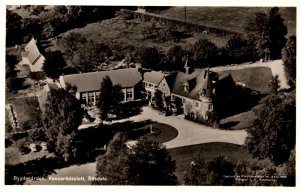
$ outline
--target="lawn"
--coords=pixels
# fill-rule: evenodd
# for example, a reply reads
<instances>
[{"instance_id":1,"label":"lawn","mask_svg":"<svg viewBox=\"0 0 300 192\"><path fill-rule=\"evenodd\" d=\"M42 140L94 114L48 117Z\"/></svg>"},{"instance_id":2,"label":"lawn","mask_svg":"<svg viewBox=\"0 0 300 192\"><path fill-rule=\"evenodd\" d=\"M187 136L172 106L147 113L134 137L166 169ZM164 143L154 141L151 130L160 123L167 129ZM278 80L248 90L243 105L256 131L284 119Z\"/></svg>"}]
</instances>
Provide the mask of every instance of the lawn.
<instances>
[{"instance_id":1,"label":"lawn","mask_svg":"<svg viewBox=\"0 0 300 192\"><path fill-rule=\"evenodd\" d=\"M232 77L235 82L239 82L245 84L246 87L259 92L262 94L266 94L270 93L270 90L269 83L272 78L272 72L270 68L264 67L254 67L252 68L239 69L233 70L224 71L221 73L230 73Z\"/></svg>"},{"instance_id":2,"label":"lawn","mask_svg":"<svg viewBox=\"0 0 300 192\"><path fill-rule=\"evenodd\" d=\"M22 128L23 125L30 120L36 119L34 118L36 117L40 117L41 112L39 108L39 104L36 98L34 97L21 97L17 98L8 98L6 104L8 104L9 103L13 105L13 109L16 113L17 115L17 119L19 123L21 128ZM6 113L8 112L7 110Z\"/></svg>"},{"instance_id":3,"label":"lawn","mask_svg":"<svg viewBox=\"0 0 300 192\"><path fill-rule=\"evenodd\" d=\"M247 22L247 19L253 17L256 12L265 12L269 9L265 7L250 7L252 8L246 7L186 7L186 21L189 22L198 24L208 26L219 28L223 28L229 30L240 32L243 32ZM288 7L281 7L279 13L281 14L288 29L288 35L296 35L296 8ZM177 19L184 20L184 7L171 7L171 8L161 12L159 15Z\"/></svg>"},{"instance_id":4,"label":"lawn","mask_svg":"<svg viewBox=\"0 0 300 192\"><path fill-rule=\"evenodd\" d=\"M230 130L238 130L247 128L251 127L251 125L254 119L256 118L254 113L253 110L252 110L245 112L235 115L221 119L220 123L220 127L221 129Z\"/></svg>"},{"instance_id":5,"label":"lawn","mask_svg":"<svg viewBox=\"0 0 300 192\"><path fill-rule=\"evenodd\" d=\"M162 143L169 141L177 137L178 133L177 129L169 125L161 123L155 123L147 125L144 127L132 130L132 133L142 136L143 136L149 139L157 142ZM150 127L152 124L152 133L150 133Z\"/></svg>"},{"instance_id":6,"label":"lawn","mask_svg":"<svg viewBox=\"0 0 300 192\"><path fill-rule=\"evenodd\" d=\"M253 158L252 157L243 146L238 145L234 144L226 143L212 142L214 143L209 143L194 145L175 148L169 150L170 154L175 161L177 167L175 173L181 183L185 173L190 165L191 161L195 160L196 157L200 154L203 159L209 161L218 155L222 155L226 157L233 162L236 163L239 161L247 161L250 163L258 163L258 160ZM266 161L260 161L260 163L271 163Z\"/></svg>"}]
</instances>

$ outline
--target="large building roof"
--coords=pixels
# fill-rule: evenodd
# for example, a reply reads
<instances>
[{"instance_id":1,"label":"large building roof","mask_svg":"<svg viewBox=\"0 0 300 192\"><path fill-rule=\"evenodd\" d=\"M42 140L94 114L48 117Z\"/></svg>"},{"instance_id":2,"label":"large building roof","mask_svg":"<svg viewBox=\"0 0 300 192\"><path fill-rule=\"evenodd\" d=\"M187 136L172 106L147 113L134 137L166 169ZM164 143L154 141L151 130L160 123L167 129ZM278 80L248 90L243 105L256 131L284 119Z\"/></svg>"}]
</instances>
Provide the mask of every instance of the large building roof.
<instances>
[{"instance_id":1,"label":"large building roof","mask_svg":"<svg viewBox=\"0 0 300 192\"><path fill-rule=\"evenodd\" d=\"M161 72L153 71L149 72L145 72L144 75L144 82L147 82L157 85L161 82L165 75Z\"/></svg>"},{"instance_id":2,"label":"large building roof","mask_svg":"<svg viewBox=\"0 0 300 192\"><path fill-rule=\"evenodd\" d=\"M77 86L77 91L80 92L86 92L100 90L101 83L104 77L109 76L114 86L118 84L123 88L133 87L134 86L142 80L142 78L137 68L130 68L128 69L123 69L107 71L93 72L87 73L75 74L62 76L59 78L63 79L62 86L65 86L66 83Z\"/></svg>"},{"instance_id":3,"label":"large building roof","mask_svg":"<svg viewBox=\"0 0 300 192\"><path fill-rule=\"evenodd\" d=\"M197 100L200 100L199 95L203 90L204 88L207 95L209 97L211 97L212 87L211 83L212 83L206 70L204 69L198 69L193 72L194 73L188 74L181 72L177 72L177 75L175 79L173 87L171 92L178 95ZM189 90L187 91L184 90L184 85L189 85Z\"/></svg>"}]
</instances>

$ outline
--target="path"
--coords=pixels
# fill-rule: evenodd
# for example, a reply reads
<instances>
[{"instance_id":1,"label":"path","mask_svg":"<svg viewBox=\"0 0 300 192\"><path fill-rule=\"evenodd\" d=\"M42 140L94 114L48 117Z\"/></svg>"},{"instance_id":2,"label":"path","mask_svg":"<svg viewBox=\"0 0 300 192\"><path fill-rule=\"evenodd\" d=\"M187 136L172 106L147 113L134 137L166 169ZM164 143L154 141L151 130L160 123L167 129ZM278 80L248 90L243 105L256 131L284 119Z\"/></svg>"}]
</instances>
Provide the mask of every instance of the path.
<instances>
[{"instance_id":1,"label":"path","mask_svg":"<svg viewBox=\"0 0 300 192\"><path fill-rule=\"evenodd\" d=\"M212 71L217 72L225 71L229 70L233 70L249 68L258 67L267 67L271 69L272 73L273 76L278 75L278 77L280 81L280 88L283 89L288 89L289 87L285 74L284 70L284 66L282 60L276 60L272 61L264 62L263 63L259 61L254 63L244 64L240 64L227 66L223 66L211 68Z\"/></svg>"},{"instance_id":2,"label":"path","mask_svg":"<svg viewBox=\"0 0 300 192\"><path fill-rule=\"evenodd\" d=\"M167 117L158 113L157 111L149 107L144 107L143 112L139 115L129 118L129 120L134 121L141 121L149 119L162 123L164 123L172 126L178 130L178 136L174 139L165 143L167 148L174 148L184 146L204 143L213 142L225 142L237 144L241 145L244 144L247 134L245 130L224 130L216 129L195 123L184 119L183 115L177 116L169 116Z\"/></svg>"}]
</instances>

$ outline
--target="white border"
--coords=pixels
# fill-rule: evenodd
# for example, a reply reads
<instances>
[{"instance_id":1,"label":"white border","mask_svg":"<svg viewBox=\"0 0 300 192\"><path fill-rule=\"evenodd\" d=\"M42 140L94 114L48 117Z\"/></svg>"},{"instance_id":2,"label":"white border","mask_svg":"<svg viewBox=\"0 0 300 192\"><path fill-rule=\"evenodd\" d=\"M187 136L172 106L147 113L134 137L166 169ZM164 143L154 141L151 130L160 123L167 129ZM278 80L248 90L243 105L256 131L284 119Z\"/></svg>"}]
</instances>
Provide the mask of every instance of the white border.
<instances>
[{"instance_id":1,"label":"white border","mask_svg":"<svg viewBox=\"0 0 300 192\"><path fill-rule=\"evenodd\" d=\"M4 149L4 131L5 133L4 125L5 119L4 115L5 95L5 31L6 5L44 4L51 5L131 5L146 5L150 6L154 5L161 6L165 5L170 6L229 6L269 7L275 6L282 7L297 7L297 20L296 24L297 28L297 37L299 33L298 25L299 27L299 11L300 1L298 0L240 0L189 0L191 1L183 0L128 0L92 1L82 1L66 0L62 1L54 0L53 1L47 0L42 1L40 0L2 0L0 3L0 27L1 34L0 36L1 66L0 75L2 78L0 85L0 100L2 108L1 109L0 121L2 124L0 134L0 149ZM59 186L51 186L47 185L39 186L15 186L4 185L4 177L5 173L4 168L4 150L1 150L2 152L0 156L0 191L11 192L21 191L24 192L28 191L32 192L39 191L70 191L74 192L81 191L116 191L120 190L133 192L138 191L148 192L159 191L218 191L226 192L237 191L295 191L299 188L300 183L299 180L299 155L296 151L296 187L219 187L212 186L208 187L185 187L181 186L169 187L128 186ZM299 39L297 42L297 55L299 55L298 46L299 48ZM296 95L298 100L299 91L297 88ZM299 123L297 120L296 126L298 129ZM299 137L299 129L297 132L297 138ZM297 75L300 68L298 64ZM299 63L299 58L297 58L297 63ZM297 114L299 114L299 110L297 108ZM299 143L297 140L297 148Z\"/></svg>"}]
</instances>

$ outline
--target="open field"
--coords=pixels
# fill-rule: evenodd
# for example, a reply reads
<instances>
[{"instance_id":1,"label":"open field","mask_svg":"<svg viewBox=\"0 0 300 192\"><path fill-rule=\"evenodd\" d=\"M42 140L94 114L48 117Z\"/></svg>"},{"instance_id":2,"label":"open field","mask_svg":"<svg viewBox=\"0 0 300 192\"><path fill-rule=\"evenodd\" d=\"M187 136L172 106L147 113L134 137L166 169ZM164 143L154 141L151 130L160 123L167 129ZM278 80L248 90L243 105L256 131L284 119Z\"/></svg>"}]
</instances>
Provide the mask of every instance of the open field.
<instances>
[{"instance_id":1,"label":"open field","mask_svg":"<svg viewBox=\"0 0 300 192\"><path fill-rule=\"evenodd\" d=\"M204 160L209 161L216 157L218 155L222 155L226 157L233 162L236 163L239 161L247 161L250 163L257 163L258 161L257 159L253 159L252 157L243 146L234 144L227 143L213 142L214 143L209 143L194 145L187 146L170 149L169 150L172 157L176 162L177 169L175 173L181 183L185 173L183 172L187 171L190 165L191 161L194 161L196 157L200 154ZM260 163L269 163L271 162L260 161Z\"/></svg>"},{"instance_id":2,"label":"open field","mask_svg":"<svg viewBox=\"0 0 300 192\"><path fill-rule=\"evenodd\" d=\"M266 94L270 92L270 89L268 85L270 81L272 78L272 72L270 68L264 67L255 67L251 68L237 69L222 71L225 73L230 73L234 81L240 83L245 84L245 87L252 89L252 90L260 92L262 94Z\"/></svg>"},{"instance_id":3,"label":"open field","mask_svg":"<svg viewBox=\"0 0 300 192\"><path fill-rule=\"evenodd\" d=\"M154 21L142 21L137 19L127 20L122 19L117 17L111 19L100 21L102 22L88 24L84 27L70 30L60 35L62 37L72 32L76 32L80 34L88 39L92 39L98 42L103 42L115 45L124 47L128 46L141 47L141 46L154 47L158 48L159 51L165 52L171 47L177 45L181 45L182 47L187 49L199 39L207 39L211 41L221 47L226 44L227 38L223 37L219 37L213 34L191 33L188 31L184 32L186 36L177 41L166 39L165 40L165 36L168 36L169 30L173 31L177 29L171 29L167 26ZM145 38L143 34L145 31L149 31L151 30L153 34L150 38ZM176 30L181 31L181 28Z\"/></svg>"},{"instance_id":4,"label":"open field","mask_svg":"<svg viewBox=\"0 0 300 192\"><path fill-rule=\"evenodd\" d=\"M39 116L41 113L40 109L39 108L39 104L36 98L34 97L20 97L18 98L11 98L7 99L7 104L9 103L13 105L13 108L17 115L17 119L19 123L21 128L24 123L30 120L36 119L34 118Z\"/></svg>"},{"instance_id":5,"label":"open field","mask_svg":"<svg viewBox=\"0 0 300 192\"><path fill-rule=\"evenodd\" d=\"M265 12L269 9L265 7L250 7L252 8L246 7L187 7L186 20L188 22L219 28L222 28L230 30L239 32L243 32L247 22L247 19L253 16L257 12ZM286 7L282 7L278 9L280 9L280 13L282 16L288 29L288 35L296 35L296 8ZM159 15L177 19L184 20L184 7L171 7L171 8L161 12Z\"/></svg>"}]
</instances>

